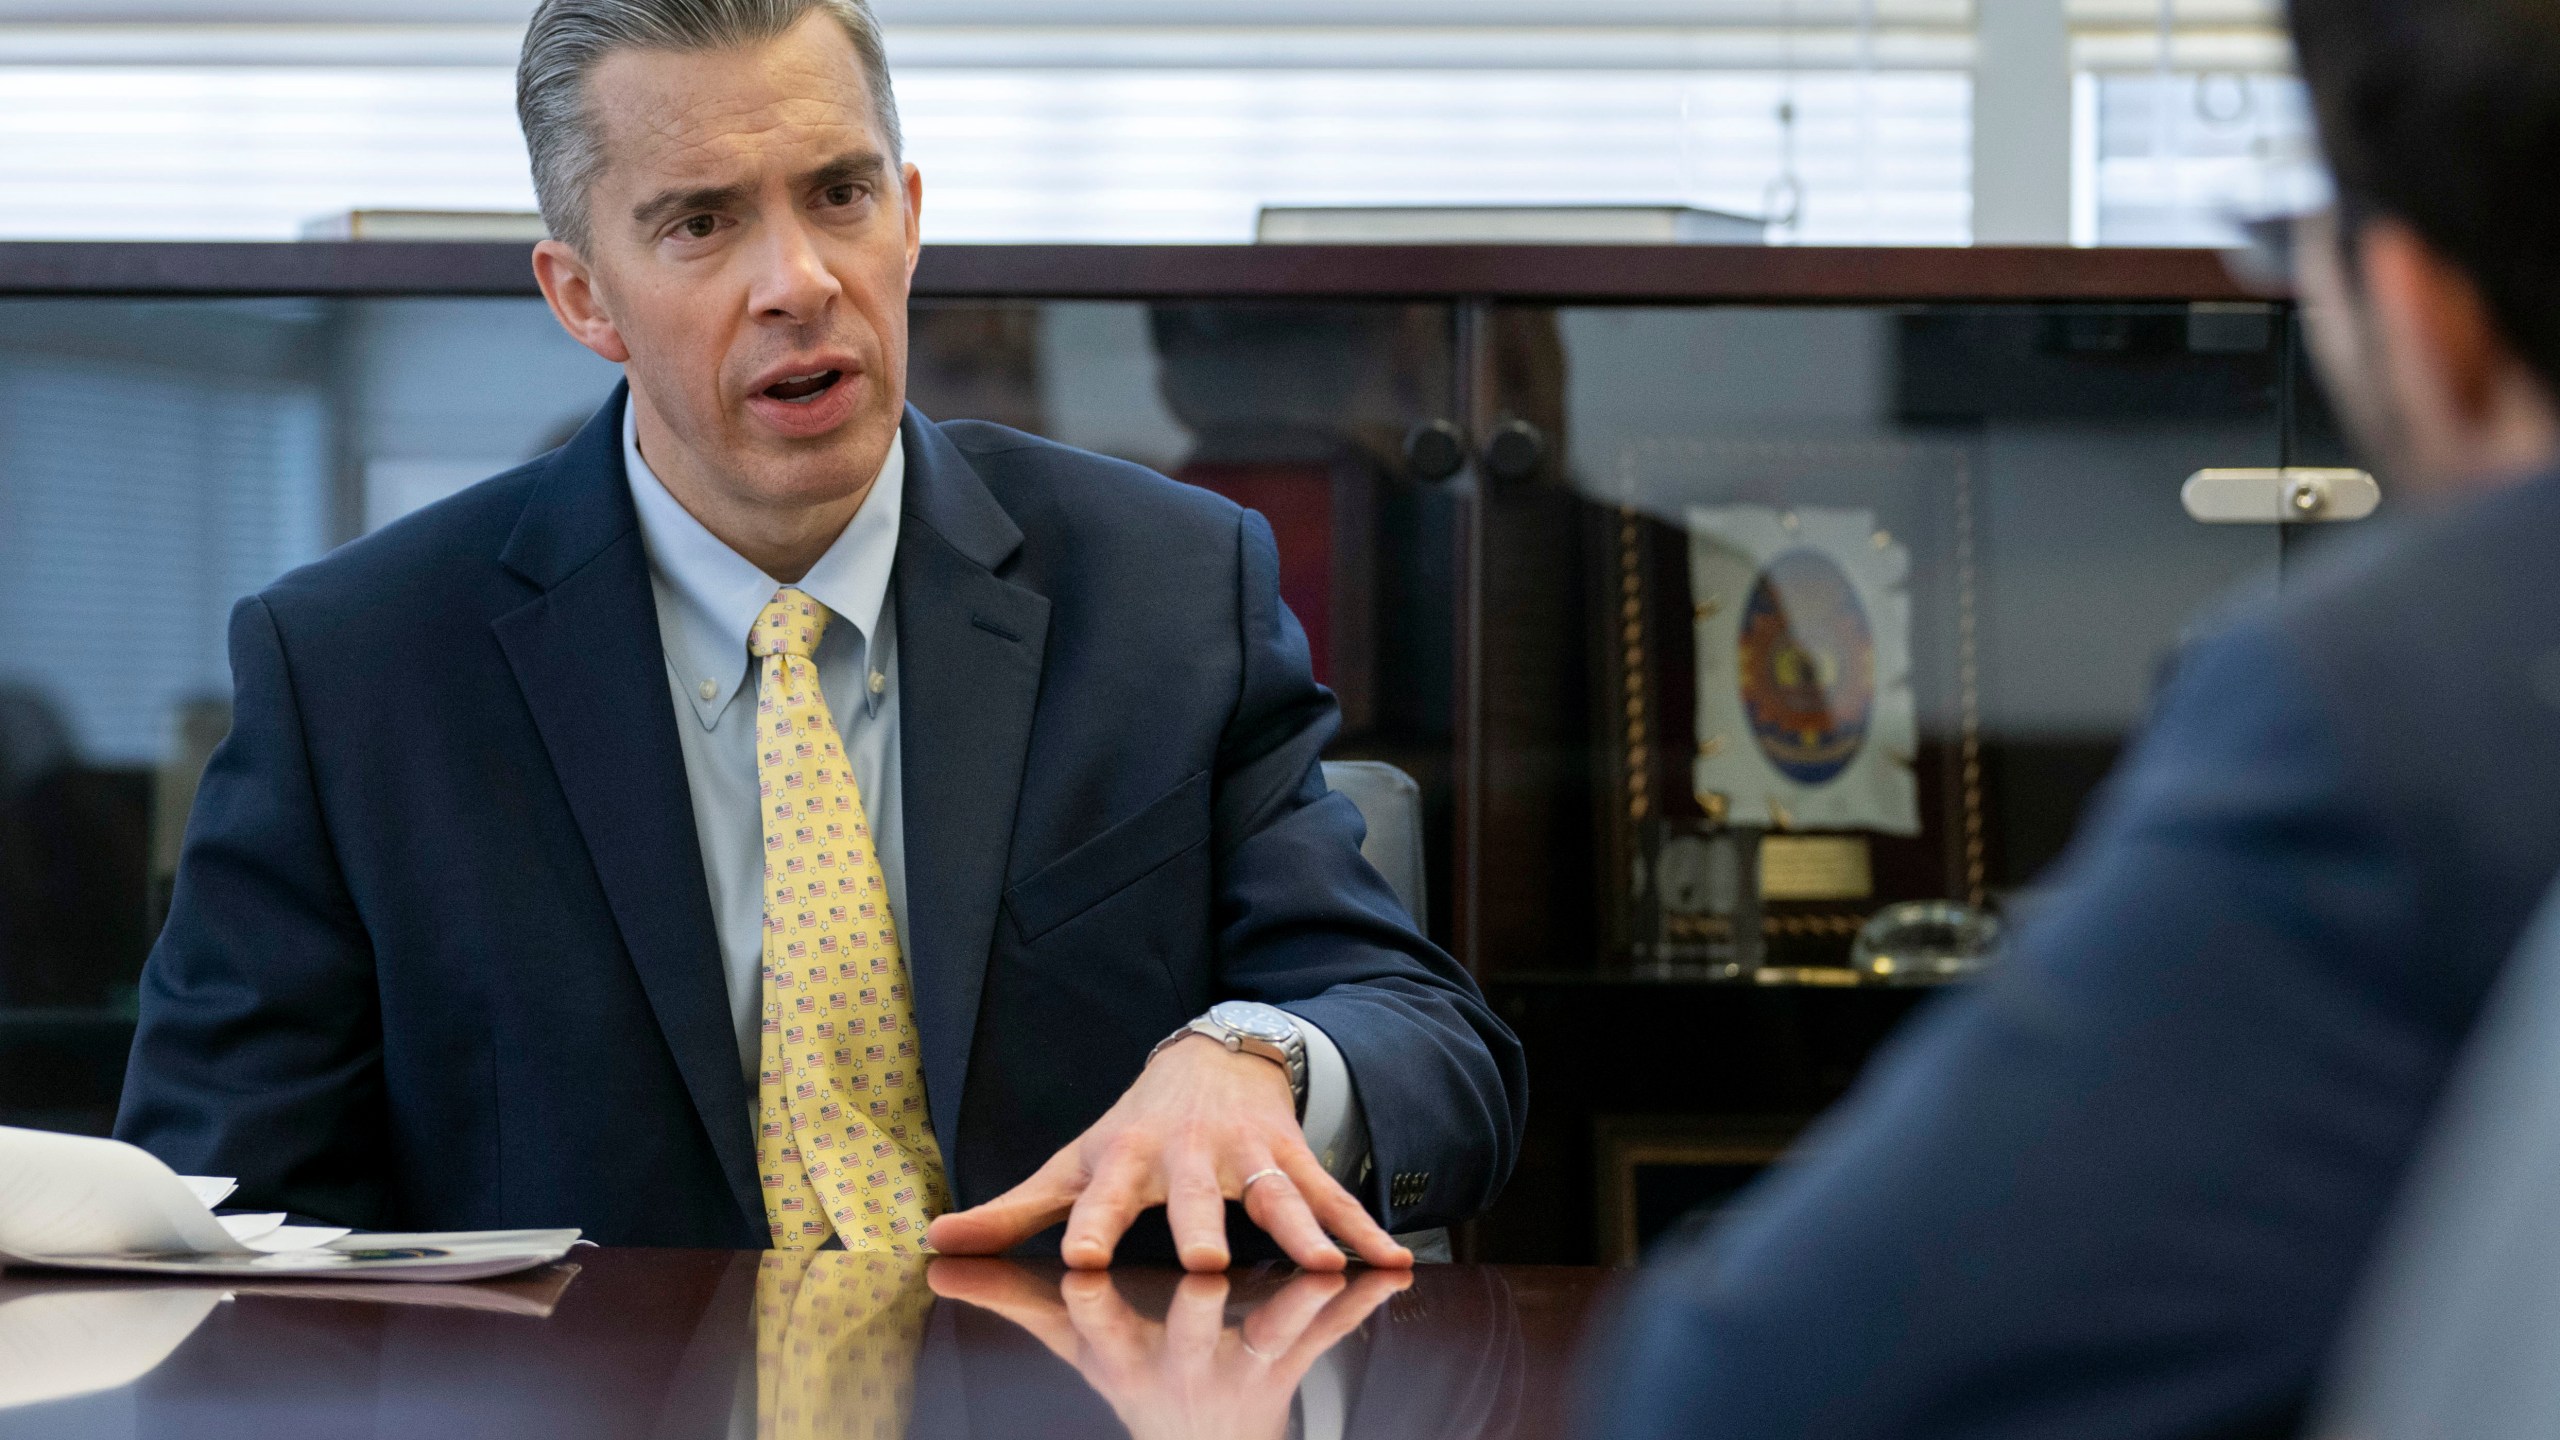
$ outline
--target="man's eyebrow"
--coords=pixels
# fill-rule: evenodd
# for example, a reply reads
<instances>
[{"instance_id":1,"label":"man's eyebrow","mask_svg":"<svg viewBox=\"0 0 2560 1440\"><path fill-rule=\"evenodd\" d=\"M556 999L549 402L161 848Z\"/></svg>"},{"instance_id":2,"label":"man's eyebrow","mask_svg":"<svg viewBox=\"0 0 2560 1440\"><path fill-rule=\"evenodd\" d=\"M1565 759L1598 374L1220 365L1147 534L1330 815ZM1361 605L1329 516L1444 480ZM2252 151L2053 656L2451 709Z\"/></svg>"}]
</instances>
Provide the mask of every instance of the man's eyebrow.
<instances>
[{"instance_id":1,"label":"man's eyebrow","mask_svg":"<svg viewBox=\"0 0 2560 1440\"><path fill-rule=\"evenodd\" d=\"M875 181L886 173L888 166L885 156L873 151L856 151L841 155L804 174L800 179L800 188L804 190L821 189L843 184Z\"/></svg>"},{"instance_id":2,"label":"man's eyebrow","mask_svg":"<svg viewBox=\"0 0 2560 1440\"><path fill-rule=\"evenodd\" d=\"M746 196L749 187L743 184L664 190L636 206L632 212L635 223L644 228L650 228L677 215L728 209Z\"/></svg>"},{"instance_id":3,"label":"man's eyebrow","mask_svg":"<svg viewBox=\"0 0 2560 1440\"><path fill-rule=\"evenodd\" d=\"M746 197L752 187L742 182L728 185L664 190L633 208L634 223L647 230L679 215L730 209ZM875 181L887 172L887 158L875 151L854 151L834 158L800 176L797 187L805 191L845 184Z\"/></svg>"}]
</instances>

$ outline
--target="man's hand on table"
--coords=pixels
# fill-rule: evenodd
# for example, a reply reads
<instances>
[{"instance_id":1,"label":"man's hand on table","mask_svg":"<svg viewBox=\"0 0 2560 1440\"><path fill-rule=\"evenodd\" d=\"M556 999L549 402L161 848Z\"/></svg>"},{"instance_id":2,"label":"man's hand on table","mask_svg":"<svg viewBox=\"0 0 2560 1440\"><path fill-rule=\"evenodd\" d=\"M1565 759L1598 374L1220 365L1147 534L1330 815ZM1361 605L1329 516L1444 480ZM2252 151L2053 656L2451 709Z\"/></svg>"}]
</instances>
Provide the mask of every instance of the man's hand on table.
<instances>
[{"instance_id":1,"label":"man's hand on table","mask_svg":"<svg viewBox=\"0 0 2560 1440\"><path fill-rule=\"evenodd\" d=\"M978 1207L938 1217L927 1232L930 1245L942 1255L997 1255L1065 1218L1061 1257L1070 1267L1107 1267L1122 1235L1143 1210L1163 1204L1182 1265L1193 1271L1223 1270L1229 1263L1224 1201L1241 1198L1250 1217L1302 1267L1319 1271L1340 1270L1347 1261L1329 1233L1373 1266L1408 1267L1413 1259L1322 1166L1304 1141L1287 1075L1267 1058L1230 1052L1207 1036L1190 1036L1160 1053L1108 1113L1021 1184Z\"/></svg>"},{"instance_id":2,"label":"man's hand on table","mask_svg":"<svg viewBox=\"0 0 2560 1440\"><path fill-rule=\"evenodd\" d=\"M1019 1325L1079 1372L1108 1403L1137 1440L1192 1440L1204 1436L1273 1440L1285 1434L1297 1389L1315 1360L1353 1331L1387 1299L1413 1282L1409 1271L1371 1270L1349 1279L1337 1274L1299 1273L1231 1326L1226 1319L1231 1284L1226 1276L1183 1276L1161 1323L1140 1313L1106 1274L1070 1273L1054 1282L1006 1262L942 1258L929 1267L927 1280L937 1295L987 1309Z\"/></svg>"}]
</instances>

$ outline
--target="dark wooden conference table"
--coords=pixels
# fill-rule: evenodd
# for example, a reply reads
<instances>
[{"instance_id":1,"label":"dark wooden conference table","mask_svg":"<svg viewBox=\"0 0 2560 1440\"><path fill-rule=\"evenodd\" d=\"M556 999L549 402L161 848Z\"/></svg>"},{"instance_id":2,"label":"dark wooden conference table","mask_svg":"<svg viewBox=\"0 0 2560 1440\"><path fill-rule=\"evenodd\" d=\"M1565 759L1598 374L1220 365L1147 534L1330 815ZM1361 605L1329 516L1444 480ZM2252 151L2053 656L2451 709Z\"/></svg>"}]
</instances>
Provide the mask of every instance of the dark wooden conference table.
<instances>
[{"instance_id":1,"label":"dark wooden conference table","mask_svg":"<svg viewBox=\"0 0 2560 1440\"><path fill-rule=\"evenodd\" d=\"M1274 1265L1213 1277L1140 1267L1093 1275L1001 1260L894 1261L710 1251L581 1249L559 1267L470 1286L155 1281L23 1271L0 1274L0 1437L59 1440L147 1437L610 1437L1141 1436L1141 1440L1540 1437L1568 1434L1574 1351L1614 1279L1598 1269L1448 1265L1320 1277Z\"/></svg>"}]
</instances>

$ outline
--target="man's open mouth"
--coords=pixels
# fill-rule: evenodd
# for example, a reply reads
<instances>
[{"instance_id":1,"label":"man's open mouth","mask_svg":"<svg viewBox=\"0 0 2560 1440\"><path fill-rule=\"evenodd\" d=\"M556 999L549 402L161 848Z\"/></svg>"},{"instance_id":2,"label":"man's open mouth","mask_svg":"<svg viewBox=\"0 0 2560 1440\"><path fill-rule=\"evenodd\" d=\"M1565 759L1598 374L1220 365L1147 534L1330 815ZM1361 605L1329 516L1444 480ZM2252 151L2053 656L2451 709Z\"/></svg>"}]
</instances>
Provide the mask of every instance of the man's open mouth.
<instances>
[{"instance_id":1,"label":"man's open mouth","mask_svg":"<svg viewBox=\"0 0 2560 1440\"><path fill-rule=\"evenodd\" d=\"M765 388L761 393L769 398L787 403L806 404L834 387L842 378L842 371L830 369L802 376L790 377Z\"/></svg>"}]
</instances>

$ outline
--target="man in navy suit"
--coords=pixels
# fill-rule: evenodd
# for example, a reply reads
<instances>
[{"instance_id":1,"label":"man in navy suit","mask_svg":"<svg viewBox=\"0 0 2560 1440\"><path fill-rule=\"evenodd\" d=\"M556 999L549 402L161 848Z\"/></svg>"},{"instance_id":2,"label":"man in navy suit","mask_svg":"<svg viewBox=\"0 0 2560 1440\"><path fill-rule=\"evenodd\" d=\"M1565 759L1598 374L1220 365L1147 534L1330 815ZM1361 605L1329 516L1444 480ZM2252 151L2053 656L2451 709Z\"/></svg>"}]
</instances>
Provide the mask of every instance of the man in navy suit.
<instances>
[{"instance_id":1,"label":"man in navy suit","mask_svg":"<svg viewBox=\"0 0 2560 1440\"><path fill-rule=\"evenodd\" d=\"M629 380L568 445L281 580L233 614L236 727L204 776L165 933L149 962L119 1132L181 1169L239 1176L241 1202L369 1228L579 1226L603 1243L757 1246L775 1234L776 1072L758 1056L772 1001L765 854L784 845L760 793L759 688L792 664L815 667L826 743L849 760L885 900L910 992L867 1039L921 1041L921 1065L890 1075L931 1123L911 1149L955 1197L929 1234L944 1253L1005 1251L1056 1227L1070 1264L1107 1264L1139 1215L1194 1269L1227 1265L1230 1203L1304 1266L1410 1263L1390 1232L1445 1224L1488 1205L1513 1163L1526 1095L1518 1045L1358 854L1362 824L1317 766L1338 716L1276 591L1274 541L1260 517L1133 467L983 424L938 425L904 406L906 289L917 255L921 181L903 162L879 34L861 0L548 0L528 30L518 99L551 232L534 265L559 322ZM777 602L822 608L813 651L750 656L750 634Z\"/></svg>"},{"instance_id":2,"label":"man in navy suit","mask_svg":"<svg viewBox=\"0 0 2560 1440\"><path fill-rule=\"evenodd\" d=\"M1596 1434L1630 1437L2218 1436L2291 1433L2452 1061L2560 861L2560 415L2560 7L2547 0L2295 0L2294 28L2339 190L2337 212L2297 233L2299 281L2330 390L2418 521L2196 646L1997 975L1916 1023L1792 1162L1701 1243L1657 1257L1611 1340L1594 1348Z\"/></svg>"}]
</instances>

